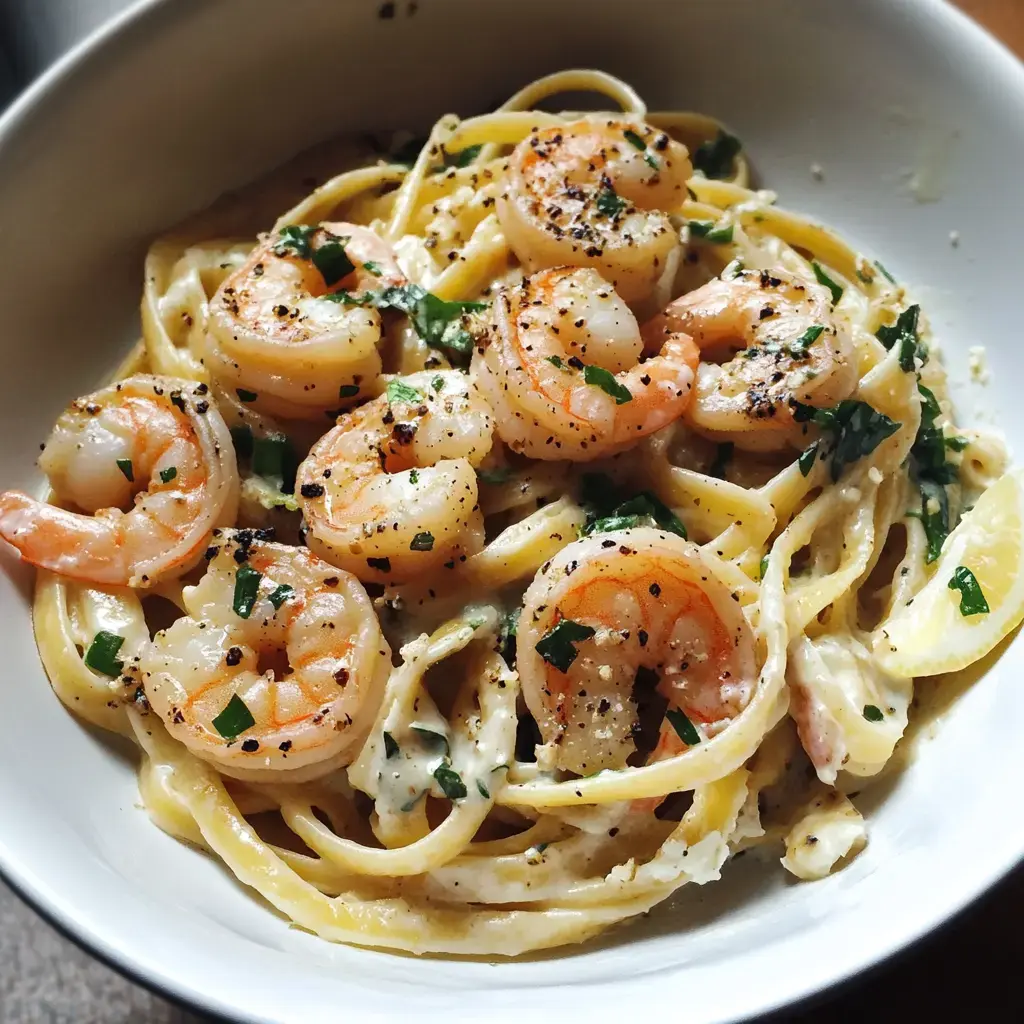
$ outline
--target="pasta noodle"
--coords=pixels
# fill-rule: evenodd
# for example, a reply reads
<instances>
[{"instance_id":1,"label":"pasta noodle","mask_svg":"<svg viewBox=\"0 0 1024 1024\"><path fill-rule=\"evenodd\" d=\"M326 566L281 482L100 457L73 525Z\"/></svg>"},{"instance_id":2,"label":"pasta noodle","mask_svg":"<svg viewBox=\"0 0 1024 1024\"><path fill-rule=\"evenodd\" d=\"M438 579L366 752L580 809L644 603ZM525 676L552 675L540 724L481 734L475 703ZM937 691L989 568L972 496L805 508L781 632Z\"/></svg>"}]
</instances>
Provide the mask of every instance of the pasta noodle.
<instances>
[{"instance_id":1,"label":"pasta noodle","mask_svg":"<svg viewBox=\"0 0 1024 1024\"><path fill-rule=\"evenodd\" d=\"M106 446L102 488L74 480L54 439L43 456L55 502L0 510L1 533L40 566L33 617L42 661L59 698L85 720L138 741L142 800L158 827L212 854L294 923L327 939L418 953L504 957L585 940L662 902L681 886L717 881L731 855L750 847L777 851L794 876L820 878L863 846L867 829L842 780L880 773L906 729L914 681L884 672L873 652L874 628L926 585L932 548L1007 467L1002 444L977 430L954 435L943 367L928 354L926 321L885 270L755 187L739 142L701 114L650 113L630 86L597 71L565 71L529 84L492 114L443 118L406 154L350 146L338 172L273 216L273 191L240 196L154 242L146 259L141 341L108 389L76 404L57 428ZM545 113L534 108L567 91L596 93L614 114ZM217 510L216 529L170 557L168 537L185 537L186 505ZM931 490L920 480L925 436L938 437L938 474ZM152 568L129 586L105 544ZM84 554L53 564L52 542Z\"/></svg>"}]
</instances>

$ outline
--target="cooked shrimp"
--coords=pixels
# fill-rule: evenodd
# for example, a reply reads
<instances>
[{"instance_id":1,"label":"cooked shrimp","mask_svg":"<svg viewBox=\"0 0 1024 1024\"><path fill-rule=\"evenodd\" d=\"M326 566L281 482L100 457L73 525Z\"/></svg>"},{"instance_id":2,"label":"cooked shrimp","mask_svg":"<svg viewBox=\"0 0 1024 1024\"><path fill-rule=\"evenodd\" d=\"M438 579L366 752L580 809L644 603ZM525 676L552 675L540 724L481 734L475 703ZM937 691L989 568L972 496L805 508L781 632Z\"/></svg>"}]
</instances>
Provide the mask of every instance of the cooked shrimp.
<instances>
[{"instance_id":1,"label":"cooked shrimp","mask_svg":"<svg viewBox=\"0 0 1024 1024\"><path fill-rule=\"evenodd\" d=\"M511 449L539 460L591 460L618 451L680 417L690 401L700 353L687 335L642 332L626 303L593 269L559 268L537 273L518 286L501 293L496 302L496 335L488 346L475 352L472 369L495 414L498 433ZM646 339L654 340L656 354L642 362Z\"/></svg>"},{"instance_id":2,"label":"cooked shrimp","mask_svg":"<svg viewBox=\"0 0 1024 1024\"><path fill-rule=\"evenodd\" d=\"M685 417L696 430L717 440L730 441L751 451L800 446L803 437L793 420L793 402L826 408L851 395L857 384L857 367L852 339L845 323L833 316L829 293L818 284L800 281L780 271L742 271L730 280L716 279L672 302L657 320L657 328L669 334L683 332L693 337L702 355L693 402L689 406Z\"/></svg>"},{"instance_id":3,"label":"cooked shrimp","mask_svg":"<svg viewBox=\"0 0 1024 1024\"><path fill-rule=\"evenodd\" d=\"M145 587L183 574L200 560L214 526L236 516L239 484L232 439L204 384L164 376L136 375L73 402L58 420L38 462L52 486L56 500L75 505L81 512L71 511L13 491L0 495L0 535L17 549L25 560L62 575L96 583Z\"/></svg>"},{"instance_id":4,"label":"cooked shrimp","mask_svg":"<svg viewBox=\"0 0 1024 1024\"><path fill-rule=\"evenodd\" d=\"M320 560L307 550L267 542L260 530L217 530L214 534L208 571L197 586L184 588L183 599L188 614L158 634L143 654L139 667L146 696L173 736L226 774L239 779L297 781L313 779L349 762L361 745L376 715L391 666L390 652L366 592L355 578ZM287 670L263 669L262 660L280 659L287 656Z\"/></svg>"},{"instance_id":5,"label":"cooked shrimp","mask_svg":"<svg viewBox=\"0 0 1024 1024\"><path fill-rule=\"evenodd\" d=\"M340 291L355 295L405 281L390 247L367 227L344 223L325 223L316 228L293 226L263 240L243 266L225 280L211 302L205 357L211 373L253 394L252 402L264 412L281 417L322 419L323 411L347 405L359 396L360 388L380 374L381 363L377 348L381 335L380 315L376 310L329 298Z\"/></svg>"},{"instance_id":6,"label":"cooked shrimp","mask_svg":"<svg viewBox=\"0 0 1024 1024\"><path fill-rule=\"evenodd\" d=\"M515 255L531 272L561 265L594 268L613 285L625 302L637 302L649 296L660 279L674 276L679 257L679 236L665 212L677 209L686 198L687 180L693 172L686 147L643 122L600 117L534 131L518 145L509 160L508 184L496 207L501 226Z\"/></svg>"},{"instance_id":7,"label":"cooked shrimp","mask_svg":"<svg viewBox=\"0 0 1024 1024\"><path fill-rule=\"evenodd\" d=\"M491 411L470 379L459 371L423 372L392 381L386 394L340 417L338 424L315 445L299 468L296 485L308 529L307 544L324 558L367 581L403 579L478 552L484 539L475 468L491 450L493 427Z\"/></svg>"},{"instance_id":8,"label":"cooked shrimp","mask_svg":"<svg viewBox=\"0 0 1024 1024\"><path fill-rule=\"evenodd\" d=\"M557 768L583 774L624 766L635 750L633 731L638 719L634 687L654 686L670 705L669 716L676 723L693 727L696 742L720 732L750 701L756 682L754 637L743 613L726 588L710 571L694 544L656 529L638 528L591 536L568 545L540 571L527 591L518 627L518 664L524 697Z\"/></svg>"}]
</instances>

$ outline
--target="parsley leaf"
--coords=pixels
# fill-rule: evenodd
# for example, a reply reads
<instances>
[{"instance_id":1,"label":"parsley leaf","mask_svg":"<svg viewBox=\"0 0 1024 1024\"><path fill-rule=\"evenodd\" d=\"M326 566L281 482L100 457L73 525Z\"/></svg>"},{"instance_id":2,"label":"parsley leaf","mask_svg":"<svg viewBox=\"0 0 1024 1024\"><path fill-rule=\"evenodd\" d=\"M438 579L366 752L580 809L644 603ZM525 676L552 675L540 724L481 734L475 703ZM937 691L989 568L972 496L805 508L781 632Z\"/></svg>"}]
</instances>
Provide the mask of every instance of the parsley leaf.
<instances>
[{"instance_id":1,"label":"parsley leaf","mask_svg":"<svg viewBox=\"0 0 1024 1024\"><path fill-rule=\"evenodd\" d=\"M452 801L458 800L466 797L468 791L461 777L450 765L442 763L434 770L433 775L445 796Z\"/></svg>"},{"instance_id":2,"label":"parsley leaf","mask_svg":"<svg viewBox=\"0 0 1024 1024\"><path fill-rule=\"evenodd\" d=\"M454 152L448 152L442 148L443 164L432 166L431 173L436 173L449 168L464 168L473 162L479 154L482 148L482 144L476 144Z\"/></svg>"},{"instance_id":3,"label":"parsley leaf","mask_svg":"<svg viewBox=\"0 0 1024 1024\"><path fill-rule=\"evenodd\" d=\"M948 588L952 590L959 590L961 594L960 611L962 616L966 617L974 615L988 613L990 609L979 583L971 570L964 566L957 566L948 584Z\"/></svg>"},{"instance_id":4,"label":"parsley leaf","mask_svg":"<svg viewBox=\"0 0 1024 1024\"><path fill-rule=\"evenodd\" d=\"M294 591L293 587L287 584L280 584L267 596L276 611L278 610Z\"/></svg>"},{"instance_id":5,"label":"parsley leaf","mask_svg":"<svg viewBox=\"0 0 1024 1024\"><path fill-rule=\"evenodd\" d=\"M398 743L389 732L384 731L382 735L384 744L385 758L390 759L398 755L400 749Z\"/></svg>"},{"instance_id":6,"label":"parsley leaf","mask_svg":"<svg viewBox=\"0 0 1024 1024\"><path fill-rule=\"evenodd\" d=\"M733 172L735 159L743 147L740 140L727 132L720 130L716 138L700 145L693 155L693 169L702 172L708 179L725 179Z\"/></svg>"},{"instance_id":7,"label":"parsley leaf","mask_svg":"<svg viewBox=\"0 0 1024 1024\"><path fill-rule=\"evenodd\" d=\"M159 475L162 483L168 483L177 477L177 469L173 465L160 471Z\"/></svg>"},{"instance_id":8,"label":"parsley leaf","mask_svg":"<svg viewBox=\"0 0 1024 1024\"><path fill-rule=\"evenodd\" d=\"M606 186L600 190L595 201L595 205L598 212L605 216L614 217L621 213L627 206L627 202L623 199L611 188Z\"/></svg>"},{"instance_id":9,"label":"parsley leaf","mask_svg":"<svg viewBox=\"0 0 1024 1024\"><path fill-rule=\"evenodd\" d=\"M330 287L354 271L355 267L345 251L344 245L349 239L343 239L328 232L326 241L313 251L311 261L323 277L326 285Z\"/></svg>"},{"instance_id":10,"label":"parsley leaf","mask_svg":"<svg viewBox=\"0 0 1024 1024\"><path fill-rule=\"evenodd\" d=\"M813 467L819 446L819 441L814 441L802 452L797 461L799 469L803 477L807 477Z\"/></svg>"},{"instance_id":11,"label":"parsley leaf","mask_svg":"<svg viewBox=\"0 0 1024 1024\"><path fill-rule=\"evenodd\" d=\"M833 482L838 480L846 466L869 454L884 440L901 426L866 403L852 399L845 399L830 409L818 409L794 402L794 419L798 422L812 422L831 434L831 446L827 454L831 456L831 475Z\"/></svg>"},{"instance_id":12,"label":"parsley leaf","mask_svg":"<svg viewBox=\"0 0 1024 1024\"><path fill-rule=\"evenodd\" d=\"M666 718L672 726L681 740L689 746L695 746L701 742L700 734L683 710L673 708L666 711Z\"/></svg>"},{"instance_id":13,"label":"parsley leaf","mask_svg":"<svg viewBox=\"0 0 1024 1024\"><path fill-rule=\"evenodd\" d=\"M909 373L915 371L915 356L921 359L922 364L927 362L927 353L919 338L918 327L921 306L915 304L902 311L894 325L880 327L875 335L889 351L894 345L899 344L899 363L902 370Z\"/></svg>"},{"instance_id":14,"label":"parsley leaf","mask_svg":"<svg viewBox=\"0 0 1024 1024\"><path fill-rule=\"evenodd\" d=\"M637 149L643 152L645 162L653 169L658 170L660 165L657 160L652 154L647 151L647 145L643 138L637 133L631 129L626 129L623 134L627 140Z\"/></svg>"},{"instance_id":15,"label":"parsley leaf","mask_svg":"<svg viewBox=\"0 0 1024 1024\"><path fill-rule=\"evenodd\" d=\"M387 401L390 403L417 403L423 400L422 394L416 389L397 379L389 382L387 388Z\"/></svg>"},{"instance_id":16,"label":"parsley leaf","mask_svg":"<svg viewBox=\"0 0 1024 1024\"><path fill-rule=\"evenodd\" d=\"M500 467L492 469L477 469L476 472L479 480L488 485L498 485L507 481L511 475L511 470L506 467Z\"/></svg>"},{"instance_id":17,"label":"parsley leaf","mask_svg":"<svg viewBox=\"0 0 1024 1024\"><path fill-rule=\"evenodd\" d=\"M917 483L922 499L922 508L919 514L927 540L926 562L930 564L938 558L945 540L953 526L946 486L956 480L956 468L947 461L946 439L936 421L941 414L941 408L934 394L918 380L918 388L922 401L921 421L910 455L910 475Z\"/></svg>"},{"instance_id":18,"label":"parsley leaf","mask_svg":"<svg viewBox=\"0 0 1024 1024\"><path fill-rule=\"evenodd\" d=\"M619 383L614 374L603 368L591 365L585 365L583 372L584 380L586 384L598 387L614 399L617 406L630 402L633 397L629 389Z\"/></svg>"},{"instance_id":19,"label":"parsley leaf","mask_svg":"<svg viewBox=\"0 0 1024 1024\"><path fill-rule=\"evenodd\" d=\"M212 724L222 737L228 740L232 740L255 724L255 720L250 710L236 692L231 698L221 713L212 720Z\"/></svg>"},{"instance_id":20,"label":"parsley leaf","mask_svg":"<svg viewBox=\"0 0 1024 1024\"><path fill-rule=\"evenodd\" d=\"M129 482L134 482L134 476L133 463L131 459L117 459L116 464L118 468L124 476Z\"/></svg>"},{"instance_id":21,"label":"parsley leaf","mask_svg":"<svg viewBox=\"0 0 1024 1024\"><path fill-rule=\"evenodd\" d=\"M884 716L882 711L877 706L868 704L863 706L863 717L868 721L877 723L883 720Z\"/></svg>"},{"instance_id":22,"label":"parsley leaf","mask_svg":"<svg viewBox=\"0 0 1024 1024\"><path fill-rule=\"evenodd\" d=\"M262 575L247 564L241 564L237 570L233 596L233 610L240 618L248 619L251 613L256 600Z\"/></svg>"},{"instance_id":23,"label":"parsley leaf","mask_svg":"<svg viewBox=\"0 0 1024 1024\"><path fill-rule=\"evenodd\" d=\"M428 532L421 532L416 534L410 544L410 549L414 551L428 552L433 549L434 542L434 538L432 534Z\"/></svg>"},{"instance_id":24,"label":"parsley leaf","mask_svg":"<svg viewBox=\"0 0 1024 1024\"><path fill-rule=\"evenodd\" d=\"M685 526L672 510L650 491L629 495L603 473L585 473L581 479L580 499L587 511L587 522L581 531L581 536L646 525L653 525L686 539L687 535Z\"/></svg>"},{"instance_id":25,"label":"parsley leaf","mask_svg":"<svg viewBox=\"0 0 1024 1024\"><path fill-rule=\"evenodd\" d=\"M812 267L816 280L830 290L833 305L837 304L840 300L844 292L843 288L827 274L823 267L816 261L812 261Z\"/></svg>"},{"instance_id":26,"label":"parsley leaf","mask_svg":"<svg viewBox=\"0 0 1024 1024\"><path fill-rule=\"evenodd\" d=\"M691 237L702 239L713 244L728 244L733 242L734 234L734 229L733 225L718 227L711 221L689 221L688 225Z\"/></svg>"},{"instance_id":27,"label":"parsley leaf","mask_svg":"<svg viewBox=\"0 0 1024 1024\"><path fill-rule=\"evenodd\" d=\"M105 631L100 631L95 636L84 656L84 662L86 666L93 670L112 677L119 675L123 667L123 661L115 658L124 642L124 637Z\"/></svg>"},{"instance_id":28,"label":"parsley leaf","mask_svg":"<svg viewBox=\"0 0 1024 1024\"><path fill-rule=\"evenodd\" d=\"M579 654L573 644L594 637L595 629L564 617L537 642L535 649L542 659L565 674Z\"/></svg>"},{"instance_id":29,"label":"parsley leaf","mask_svg":"<svg viewBox=\"0 0 1024 1024\"><path fill-rule=\"evenodd\" d=\"M283 256L294 255L308 260L312 254L311 239L316 230L316 226L299 225L288 225L281 230L278 242L274 246L275 255Z\"/></svg>"}]
</instances>

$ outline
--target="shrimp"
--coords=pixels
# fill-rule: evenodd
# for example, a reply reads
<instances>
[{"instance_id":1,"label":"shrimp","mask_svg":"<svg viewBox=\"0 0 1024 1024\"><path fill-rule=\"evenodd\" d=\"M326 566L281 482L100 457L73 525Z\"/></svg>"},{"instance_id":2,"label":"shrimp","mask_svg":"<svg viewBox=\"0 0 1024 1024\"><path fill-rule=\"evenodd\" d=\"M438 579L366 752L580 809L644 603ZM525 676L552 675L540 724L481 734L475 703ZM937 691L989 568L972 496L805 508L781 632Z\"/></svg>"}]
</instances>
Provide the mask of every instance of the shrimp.
<instances>
[{"instance_id":1,"label":"shrimp","mask_svg":"<svg viewBox=\"0 0 1024 1024\"><path fill-rule=\"evenodd\" d=\"M365 226L343 223L325 223L316 228L293 226L263 240L242 267L226 278L211 301L205 355L210 372L234 386L253 393L252 402L265 413L286 418L322 420L324 411L345 406L358 397L361 388L380 374L381 319L378 310L330 298L340 292L356 295L405 281L391 247Z\"/></svg>"},{"instance_id":2,"label":"shrimp","mask_svg":"<svg viewBox=\"0 0 1024 1024\"><path fill-rule=\"evenodd\" d=\"M335 427L314 446L298 470L296 486L308 529L307 544L325 559L367 581L404 579L476 553L482 547L484 531L475 471L492 447L493 421L490 409L466 374L452 370L440 372L423 371L391 382L385 395L342 416Z\"/></svg>"},{"instance_id":3,"label":"shrimp","mask_svg":"<svg viewBox=\"0 0 1024 1024\"><path fill-rule=\"evenodd\" d=\"M684 418L699 432L718 441L730 441L747 450L777 450L802 444L802 432L793 417L794 402L824 408L835 404L853 393L858 379L857 362L849 327L833 315L829 293L818 284L801 281L780 271L742 271L729 280L715 279L672 302L657 319L656 329L671 333L684 332L693 337L702 354L693 401Z\"/></svg>"},{"instance_id":4,"label":"shrimp","mask_svg":"<svg viewBox=\"0 0 1024 1024\"><path fill-rule=\"evenodd\" d=\"M534 131L519 144L510 157L507 188L498 201L497 214L509 244L519 260L532 272L561 265L593 268L606 278L626 302L638 302L649 296L661 279L671 280L679 261L680 237L665 212L677 209L687 197L686 187L693 170L686 147L643 122L601 117Z\"/></svg>"},{"instance_id":5,"label":"shrimp","mask_svg":"<svg viewBox=\"0 0 1024 1024\"><path fill-rule=\"evenodd\" d=\"M368 596L357 580L303 549L267 542L267 531L216 530L208 555L210 565L199 584L182 591L187 614L158 634L143 653L138 668L146 698L172 734L198 756L233 778L252 780L298 782L316 778L351 761L372 726L391 667L391 656ZM277 672L263 662L287 659L287 669Z\"/></svg>"},{"instance_id":6,"label":"shrimp","mask_svg":"<svg viewBox=\"0 0 1024 1024\"><path fill-rule=\"evenodd\" d=\"M0 535L30 563L62 575L99 584L145 587L185 573L199 561L216 524L235 519L240 483L229 429L210 399L207 385L175 378L139 374L77 400L60 416L39 460L58 501L71 503L83 512L71 511L12 490L0 495Z\"/></svg>"},{"instance_id":7,"label":"shrimp","mask_svg":"<svg viewBox=\"0 0 1024 1024\"><path fill-rule=\"evenodd\" d=\"M511 449L535 459L587 461L617 452L680 417L689 403L700 355L692 340L684 334L642 332L624 300L592 269L559 268L538 272L517 287L501 292L496 302L496 329L490 345L475 352L471 368L494 411L499 435ZM646 342L652 340L654 355L642 362Z\"/></svg>"},{"instance_id":8,"label":"shrimp","mask_svg":"<svg viewBox=\"0 0 1024 1024\"><path fill-rule=\"evenodd\" d=\"M718 733L749 704L757 680L754 635L739 605L704 562L695 544L652 528L637 528L590 536L569 544L539 572L526 592L518 627L518 665L524 697L557 768L584 775L608 768L623 768L636 750L632 734L637 723L637 699L641 687L655 688L669 703L668 722L693 743Z\"/></svg>"}]
</instances>

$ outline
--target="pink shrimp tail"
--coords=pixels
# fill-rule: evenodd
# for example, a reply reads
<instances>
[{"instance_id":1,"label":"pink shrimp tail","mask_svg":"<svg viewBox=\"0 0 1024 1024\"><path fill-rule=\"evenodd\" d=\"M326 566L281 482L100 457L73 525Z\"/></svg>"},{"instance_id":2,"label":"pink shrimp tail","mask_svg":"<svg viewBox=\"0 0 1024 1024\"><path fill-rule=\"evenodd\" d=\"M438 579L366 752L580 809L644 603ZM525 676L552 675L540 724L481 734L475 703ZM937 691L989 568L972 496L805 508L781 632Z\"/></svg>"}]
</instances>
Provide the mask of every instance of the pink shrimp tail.
<instances>
[{"instance_id":1,"label":"pink shrimp tail","mask_svg":"<svg viewBox=\"0 0 1024 1024\"><path fill-rule=\"evenodd\" d=\"M37 500L21 492L10 491L0 494L0 536L16 549L25 561L64 576L105 584L126 585L131 574L115 538L112 520L81 515Z\"/></svg>"}]
</instances>

